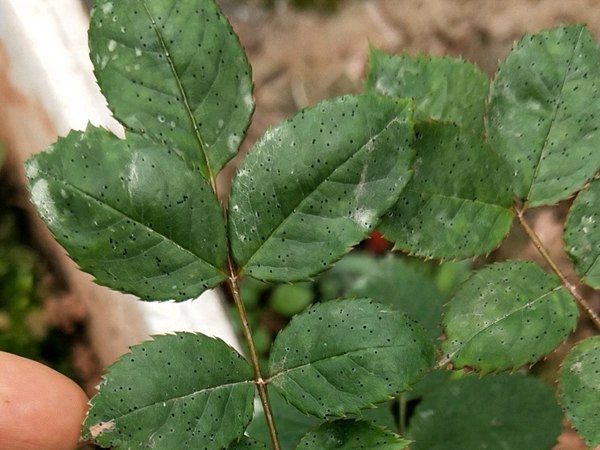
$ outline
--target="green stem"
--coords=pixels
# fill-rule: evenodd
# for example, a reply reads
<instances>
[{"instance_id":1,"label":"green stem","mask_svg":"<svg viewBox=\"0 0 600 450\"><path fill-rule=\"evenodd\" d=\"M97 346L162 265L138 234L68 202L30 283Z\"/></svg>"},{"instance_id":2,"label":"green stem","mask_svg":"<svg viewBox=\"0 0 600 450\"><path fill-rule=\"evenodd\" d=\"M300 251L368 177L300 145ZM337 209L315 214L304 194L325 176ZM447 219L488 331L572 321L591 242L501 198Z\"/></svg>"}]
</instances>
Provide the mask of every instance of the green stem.
<instances>
[{"instance_id":1,"label":"green stem","mask_svg":"<svg viewBox=\"0 0 600 450\"><path fill-rule=\"evenodd\" d=\"M407 407L407 399L406 394L400 394L399 399L399 429L401 437L405 437L406 433Z\"/></svg>"},{"instance_id":2,"label":"green stem","mask_svg":"<svg viewBox=\"0 0 600 450\"><path fill-rule=\"evenodd\" d=\"M268 398L267 383L262 375L256 349L244 304L240 294L238 274L235 269L231 258L228 258L228 284L241 320L243 335L248 345L250 361L253 368L256 385L263 408L271 440L273 446L273 450L281 450L277 435L274 418L270 403Z\"/></svg>"},{"instance_id":3,"label":"green stem","mask_svg":"<svg viewBox=\"0 0 600 450\"><path fill-rule=\"evenodd\" d=\"M559 278L562 284L571 294L593 322L596 327L600 330L600 318L598 315L578 291L576 286L569 281L552 258L538 236L525 219L524 214L524 209L515 205L514 209L517 215L517 219L536 248L541 255L548 264L552 270Z\"/></svg>"}]
</instances>

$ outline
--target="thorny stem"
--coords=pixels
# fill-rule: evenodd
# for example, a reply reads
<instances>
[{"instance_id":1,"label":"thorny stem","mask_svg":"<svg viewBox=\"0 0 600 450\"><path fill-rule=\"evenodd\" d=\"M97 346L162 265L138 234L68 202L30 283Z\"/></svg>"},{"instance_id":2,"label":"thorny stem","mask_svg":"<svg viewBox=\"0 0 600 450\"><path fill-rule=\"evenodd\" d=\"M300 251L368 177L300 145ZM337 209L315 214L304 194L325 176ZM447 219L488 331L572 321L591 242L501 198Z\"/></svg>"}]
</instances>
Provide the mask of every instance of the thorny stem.
<instances>
[{"instance_id":1,"label":"thorny stem","mask_svg":"<svg viewBox=\"0 0 600 450\"><path fill-rule=\"evenodd\" d=\"M273 446L273 450L281 450L277 435L274 419L270 403L268 398L267 383L262 376L257 353L252 334L248 321L244 304L240 294L239 283L239 279L231 258L228 258L228 278L227 282L233 297L241 322L243 335L248 345L250 360L254 373L257 388L264 412L271 440Z\"/></svg>"},{"instance_id":2,"label":"thorny stem","mask_svg":"<svg viewBox=\"0 0 600 450\"><path fill-rule=\"evenodd\" d=\"M571 294L576 300L581 307L587 314L598 329L600 330L600 318L598 315L577 290L577 286L574 286L566 277L554 261L541 241L533 229L529 225L524 216L524 209L515 205L514 208L519 222L534 245L555 274L558 276L563 285Z\"/></svg>"}]
</instances>

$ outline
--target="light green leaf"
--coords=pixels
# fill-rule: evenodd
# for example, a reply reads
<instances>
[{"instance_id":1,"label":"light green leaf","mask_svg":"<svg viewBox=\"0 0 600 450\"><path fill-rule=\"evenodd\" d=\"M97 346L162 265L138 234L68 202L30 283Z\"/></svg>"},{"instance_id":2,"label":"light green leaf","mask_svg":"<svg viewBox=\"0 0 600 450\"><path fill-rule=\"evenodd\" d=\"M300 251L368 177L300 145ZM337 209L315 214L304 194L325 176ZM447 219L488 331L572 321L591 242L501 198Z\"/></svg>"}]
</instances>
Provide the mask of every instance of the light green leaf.
<instances>
[{"instance_id":1,"label":"light green leaf","mask_svg":"<svg viewBox=\"0 0 600 450\"><path fill-rule=\"evenodd\" d=\"M234 179L229 204L229 228L232 253L242 272L256 278L274 281L294 281L303 280L325 269L368 235L378 223L381 215L394 203L411 175L409 168L415 155L410 146L413 136L411 120L413 107L406 101L370 95L357 97L348 96L325 102L301 112L290 120L267 132L252 149Z\"/></svg>"},{"instance_id":2,"label":"light green leaf","mask_svg":"<svg viewBox=\"0 0 600 450\"><path fill-rule=\"evenodd\" d=\"M193 168L200 167L205 176L215 176L228 160L236 154L249 122L253 109L251 70L239 41L226 19L212 0L137 0L130 2L107 0L96 0L92 14L89 35L91 52L97 80L114 114L128 129L148 136L174 150Z\"/></svg>"},{"instance_id":3,"label":"light green leaf","mask_svg":"<svg viewBox=\"0 0 600 450\"><path fill-rule=\"evenodd\" d=\"M600 289L600 180L596 180L584 191L579 193L569 212L565 226L564 238L566 250L574 264L574 269L584 282L596 289Z\"/></svg>"},{"instance_id":4,"label":"light green leaf","mask_svg":"<svg viewBox=\"0 0 600 450\"><path fill-rule=\"evenodd\" d=\"M579 342L569 353L561 366L559 378L559 389L560 401L569 419L575 428L591 448L600 445L600 336L594 336Z\"/></svg>"},{"instance_id":5,"label":"light green leaf","mask_svg":"<svg viewBox=\"0 0 600 450\"><path fill-rule=\"evenodd\" d=\"M443 298L432 278L427 276L424 270L418 270L415 264L411 264L407 261L390 255L385 258L378 258L365 254L350 254L342 259L329 271L322 276L319 282L330 286L330 290L336 284L335 297L368 297L377 302L389 305L406 314L426 328L432 338L438 338L441 334L441 319Z\"/></svg>"},{"instance_id":6,"label":"light green leaf","mask_svg":"<svg viewBox=\"0 0 600 450\"><path fill-rule=\"evenodd\" d=\"M270 297L270 305L273 310L285 317L290 317L301 312L314 301L314 295L312 283L297 283L295 284L278 284L273 290Z\"/></svg>"},{"instance_id":7,"label":"light green leaf","mask_svg":"<svg viewBox=\"0 0 600 450\"><path fill-rule=\"evenodd\" d=\"M507 159L514 177L514 192L531 207L555 203L570 196L600 169L600 134L597 130L597 119L600 115L600 54L588 30L582 25L556 28L534 35L526 34L515 46L505 61L499 68L491 88L488 124L490 140L495 149Z\"/></svg>"},{"instance_id":8,"label":"light green leaf","mask_svg":"<svg viewBox=\"0 0 600 450\"><path fill-rule=\"evenodd\" d=\"M415 174L401 195L399 200L382 222L379 229L388 240L395 242L395 248L427 258L456 259L486 254L496 248L509 231L513 219L511 186L504 162L478 138L452 124L424 123L416 128L417 138L414 145L417 150Z\"/></svg>"},{"instance_id":9,"label":"light green leaf","mask_svg":"<svg viewBox=\"0 0 600 450\"><path fill-rule=\"evenodd\" d=\"M279 441L282 450L294 450L304 435L320 423L318 419L301 413L298 409L290 405L276 390L269 386L268 391L269 395L269 399L277 428ZM261 410L255 415L246 432L252 437L266 443L270 443L270 437L263 411Z\"/></svg>"},{"instance_id":10,"label":"light green leaf","mask_svg":"<svg viewBox=\"0 0 600 450\"><path fill-rule=\"evenodd\" d=\"M139 135L128 134L126 140L120 140L105 130L90 128L85 132L72 132L47 150L27 161L27 169L33 200L40 214L56 237L82 269L94 275L98 283L145 299L162 300L182 300L194 297L225 279L223 272L226 257L224 224L221 207L207 183L174 153Z\"/></svg>"},{"instance_id":11,"label":"light green leaf","mask_svg":"<svg viewBox=\"0 0 600 450\"><path fill-rule=\"evenodd\" d=\"M366 299L357 299L322 303L295 317L290 323L276 338L272 348L269 363L270 382L288 401L302 411L320 417L359 414L361 409L386 400L406 389L421 377L426 369L432 365L434 351L432 343L422 328L403 314Z\"/></svg>"},{"instance_id":12,"label":"light green leaf","mask_svg":"<svg viewBox=\"0 0 600 450\"><path fill-rule=\"evenodd\" d=\"M397 97L412 97L416 102L415 118L423 120L431 119L458 124L479 137L483 130L483 120L489 84L489 78L474 65L459 58L399 55L388 55L371 47L367 79L365 86L366 90L374 90L385 95Z\"/></svg>"},{"instance_id":13,"label":"light green leaf","mask_svg":"<svg viewBox=\"0 0 600 450\"><path fill-rule=\"evenodd\" d=\"M561 430L562 414L554 398L553 390L536 379L520 375L508 375L503 374L479 379L473 375L454 381L449 381L431 395L426 396L418 405L410 423L407 438L416 440L410 447L414 450L466 450L477 449L548 450L552 449Z\"/></svg>"},{"instance_id":14,"label":"light green leaf","mask_svg":"<svg viewBox=\"0 0 600 450\"><path fill-rule=\"evenodd\" d=\"M363 450L367 449L372 450L401 450L406 448L411 442L401 438L397 435L366 421L347 419L330 422L326 422L317 429L307 434L298 445L297 450Z\"/></svg>"},{"instance_id":15,"label":"light green leaf","mask_svg":"<svg viewBox=\"0 0 600 450\"><path fill-rule=\"evenodd\" d=\"M264 444L254 440L245 436L241 440L236 443L232 444L227 450L269 450Z\"/></svg>"},{"instance_id":16,"label":"light green leaf","mask_svg":"<svg viewBox=\"0 0 600 450\"><path fill-rule=\"evenodd\" d=\"M255 391L250 366L238 353L220 340L190 333L180 333L176 335L155 336L153 340L132 348L130 353L111 366L99 387L99 393L91 401L91 407L84 423L83 439L92 439L101 446L112 446L116 449L143 448L170 450L177 448L190 448L210 450L220 450L241 437L251 418Z\"/></svg>"},{"instance_id":17,"label":"light green leaf","mask_svg":"<svg viewBox=\"0 0 600 450\"><path fill-rule=\"evenodd\" d=\"M493 371L516 368L536 361L550 352L561 343L576 326L578 310L575 301L555 276L546 273L536 264L529 262L508 262L491 265L477 272L462 285L448 305L444 319L446 339L442 344L446 358L459 368L466 366L474 367L485 373Z\"/></svg>"}]
</instances>

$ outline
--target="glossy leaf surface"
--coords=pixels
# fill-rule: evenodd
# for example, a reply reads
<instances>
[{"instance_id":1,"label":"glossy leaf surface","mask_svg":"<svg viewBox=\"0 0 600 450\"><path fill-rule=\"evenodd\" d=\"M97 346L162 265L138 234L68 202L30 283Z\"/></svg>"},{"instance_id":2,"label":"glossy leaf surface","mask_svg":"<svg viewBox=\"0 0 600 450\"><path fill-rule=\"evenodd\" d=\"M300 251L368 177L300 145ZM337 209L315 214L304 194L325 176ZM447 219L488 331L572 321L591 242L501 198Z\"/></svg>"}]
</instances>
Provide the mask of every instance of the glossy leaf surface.
<instances>
[{"instance_id":1,"label":"glossy leaf surface","mask_svg":"<svg viewBox=\"0 0 600 450\"><path fill-rule=\"evenodd\" d=\"M250 366L237 352L219 340L189 333L182 333L175 335L155 336L153 340L132 348L131 353L124 356L109 369L98 389L100 393L91 400L91 408L84 424L84 438L93 440L102 446L112 446L117 449L142 448L169 450L176 448L193 448L211 450L221 450L242 435L251 418L255 391Z\"/></svg>"},{"instance_id":2,"label":"glossy leaf surface","mask_svg":"<svg viewBox=\"0 0 600 450\"><path fill-rule=\"evenodd\" d=\"M586 339L575 346L564 360L559 374L559 389L560 401L570 421L577 431L586 441L591 448L600 444L600 335Z\"/></svg>"},{"instance_id":3,"label":"glossy leaf surface","mask_svg":"<svg viewBox=\"0 0 600 450\"><path fill-rule=\"evenodd\" d=\"M547 450L552 449L561 430L562 414L554 398L554 393L552 389L536 379L520 375L501 375L481 377L470 376L456 381L449 381L431 395L425 397L418 405L410 423L407 437L415 441L410 448L416 450L455 450L476 449Z\"/></svg>"},{"instance_id":4,"label":"glossy leaf surface","mask_svg":"<svg viewBox=\"0 0 600 450\"><path fill-rule=\"evenodd\" d=\"M390 256L383 258L377 258L364 254L350 254L342 259L329 271L320 278L319 283L328 286L329 291L335 291L335 297L368 297L377 302L389 305L406 314L426 328L432 338L438 338L441 334L441 324L443 296L437 288L432 277L427 276L424 269L419 270L417 266L403 259Z\"/></svg>"},{"instance_id":5,"label":"glossy leaf surface","mask_svg":"<svg viewBox=\"0 0 600 450\"><path fill-rule=\"evenodd\" d=\"M510 164L514 180L514 192L531 206L553 204L570 196L600 169L600 134L597 130L597 118L600 114L600 53L589 32L583 25L556 28L534 35L525 35L515 46L499 68L491 88L489 112L489 134L492 145Z\"/></svg>"},{"instance_id":6,"label":"glossy leaf surface","mask_svg":"<svg viewBox=\"0 0 600 450\"><path fill-rule=\"evenodd\" d=\"M571 207L565 226L565 232L564 237L566 250L574 264L574 269L584 282L596 289L600 289L600 181L596 180L586 190L581 192Z\"/></svg>"},{"instance_id":7,"label":"glossy leaf surface","mask_svg":"<svg viewBox=\"0 0 600 450\"><path fill-rule=\"evenodd\" d=\"M478 138L452 124L432 123L419 125L416 130L417 138L414 145L417 150L415 173L397 202L383 220L379 228L385 238L395 243L395 249L430 258L454 259L486 254L496 248L509 231L513 218L511 208L512 196L507 169L501 159Z\"/></svg>"},{"instance_id":8,"label":"glossy leaf surface","mask_svg":"<svg viewBox=\"0 0 600 450\"><path fill-rule=\"evenodd\" d=\"M362 450L366 449L373 450L401 450L407 448L410 442L401 438L397 435L375 425L367 421L359 421L351 419L326 422L315 430L307 434L298 445L297 450Z\"/></svg>"},{"instance_id":9,"label":"glossy leaf surface","mask_svg":"<svg viewBox=\"0 0 600 450\"><path fill-rule=\"evenodd\" d=\"M412 97L416 103L415 117L422 120L433 119L445 122L451 122L461 126L478 137L482 134L485 102L489 86L489 78L476 66L458 58L444 57L398 55L388 55L372 47L369 57L368 73L365 88L375 90L381 94L396 97Z\"/></svg>"},{"instance_id":10,"label":"glossy leaf surface","mask_svg":"<svg viewBox=\"0 0 600 450\"><path fill-rule=\"evenodd\" d=\"M516 368L536 361L550 352L561 343L576 326L578 310L575 301L555 276L548 274L532 262L509 262L495 264L477 272L462 285L448 305L444 318L446 339L443 343L443 351L456 367L470 366L485 372Z\"/></svg>"},{"instance_id":11,"label":"glossy leaf surface","mask_svg":"<svg viewBox=\"0 0 600 450\"><path fill-rule=\"evenodd\" d=\"M216 175L226 162L236 154L249 122L254 106L250 68L238 39L226 19L212 0L138 0L127 2L108 0L96 0L92 14L89 35L90 47L97 80L115 116L130 130L143 134L177 152L193 168L201 168L205 176Z\"/></svg>"},{"instance_id":12,"label":"glossy leaf surface","mask_svg":"<svg viewBox=\"0 0 600 450\"><path fill-rule=\"evenodd\" d=\"M120 140L106 130L90 128L85 132L73 132L27 162L27 172L31 187L32 199L40 214L56 237L82 269L94 275L98 283L151 300L184 300L194 297L224 280L223 270L226 255L224 222L221 208L209 185L174 153L139 135L128 134L126 140Z\"/></svg>"},{"instance_id":13,"label":"glossy leaf surface","mask_svg":"<svg viewBox=\"0 0 600 450\"><path fill-rule=\"evenodd\" d=\"M266 132L249 153L233 182L229 208L230 238L233 256L243 273L259 279L274 281L292 281L305 279L325 269L368 235L378 223L381 215L395 202L409 178L414 152L409 146L412 138L412 103L373 95L356 97L348 96L323 102L313 108L302 111L293 118Z\"/></svg>"},{"instance_id":14,"label":"glossy leaf surface","mask_svg":"<svg viewBox=\"0 0 600 450\"><path fill-rule=\"evenodd\" d=\"M403 314L366 299L355 299L322 303L295 317L277 337L272 348L269 363L270 383L292 404L302 411L321 417L360 413L360 409L385 400L406 389L420 378L433 361L433 344L424 329Z\"/></svg>"}]
</instances>

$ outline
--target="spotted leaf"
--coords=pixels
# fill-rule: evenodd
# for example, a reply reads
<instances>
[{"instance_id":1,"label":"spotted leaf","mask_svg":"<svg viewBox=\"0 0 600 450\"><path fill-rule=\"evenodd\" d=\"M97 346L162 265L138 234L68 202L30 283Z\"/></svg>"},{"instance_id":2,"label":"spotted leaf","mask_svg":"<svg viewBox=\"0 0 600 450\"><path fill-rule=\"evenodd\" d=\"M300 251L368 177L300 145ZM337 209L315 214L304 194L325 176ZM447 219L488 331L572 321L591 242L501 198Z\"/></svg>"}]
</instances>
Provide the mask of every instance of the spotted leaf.
<instances>
[{"instance_id":1,"label":"spotted leaf","mask_svg":"<svg viewBox=\"0 0 600 450\"><path fill-rule=\"evenodd\" d=\"M553 204L570 196L600 169L600 135L597 122L600 115L600 53L589 32L583 25L556 28L534 35L526 34L515 46L497 72L491 88L488 124L490 140L493 146L509 163L514 181L514 193L531 206Z\"/></svg>"},{"instance_id":2,"label":"spotted leaf","mask_svg":"<svg viewBox=\"0 0 600 450\"><path fill-rule=\"evenodd\" d=\"M291 322L277 337L273 345L269 361L270 382L290 403L302 411L320 417L360 414L360 409L388 399L406 389L420 378L433 361L433 344L424 329L403 314L366 299L355 299L322 303L295 317Z\"/></svg>"},{"instance_id":3,"label":"spotted leaf","mask_svg":"<svg viewBox=\"0 0 600 450\"><path fill-rule=\"evenodd\" d=\"M143 134L175 151L193 168L200 168L205 176L214 177L227 161L236 154L249 122L254 106L252 91L251 70L239 41L226 19L212 0L137 0L131 1L97 0L92 12L89 35L90 49L98 83L114 115L130 130Z\"/></svg>"},{"instance_id":4,"label":"spotted leaf","mask_svg":"<svg viewBox=\"0 0 600 450\"><path fill-rule=\"evenodd\" d=\"M266 446L262 443L248 437L244 436L241 440L231 445L227 450L268 450Z\"/></svg>"},{"instance_id":5,"label":"spotted leaf","mask_svg":"<svg viewBox=\"0 0 600 450\"><path fill-rule=\"evenodd\" d=\"M85 420L83 438L92 440L102 446L111 446L116 449L147 448L170 450L177 448L188 448L212 450L221 450L241 437L252 416L255 389L252 380L252 371L248 363L235 351L220 340L190 333L180 333L176 335L155 336L153 340L132 348L131 352L111 366L99 387L99 393L91 401L91 407Z\"/></svg>"},{"instance_id":6,"label":"spotted leaf","mask_svg":"<svg viewBox=\"0 0 600 450\"><path fill-rule=\"evenodd\" d=\"M446 358L459 368L466 366L477 368L484 373L507 369L513 369L536 361L550 352L561 343L576 326L578 313L575 301L556 277L548 274L532 262L508 262L495 264L477 272L461 286L454 297L448 304L443 321L446 337L443 348Z\"/></svg>"},{"instance_id":7,"label":"spotted leaf","mask_svg":"<svg viewBox=\"0 0 600 450\"><path fill-rule=\"evenodd\" d=\"M410 176L410 168L414 155L409 145L412 141L412 103L373 95L356 97L348 96L325 102L301 112L293 118L266 132L249 153L234 179L229 206L229 233L233 256L243 272L256 278L274 281L291 281L305 279L325 269L368 235L378 223L381 215L395 202Z\"/></svg>"},{"instance_id":8,"label":"spotted leaf","mask_svg":"<svg viewBox=\"0 0 600 450\"><path fill-rule=\"evenodd\" d=\"M224 221L221 208L209 185L176 154L139 135L128 133L126 140L120 140L105 130L90 128L85 132L72 132L44 152L32 158L27 164L33 202L54 235L83 270L93 274L100 284L150 300L182 300L192 298L225 279L223 272L226 254Z\"/></svg>"},{"instance_id":9,"label":"spotted leaf","mask_svg":"<svg viewBox=\"0 0 600 450\"><path fill-rule=\"evenodd\" d=\"M591 183L588 189L580 193L571 207L565 226L564 238L567 252L574 264L574 269L584 282L596 289L600 289L600 179Z\"/></svg>"}]
</instances>

